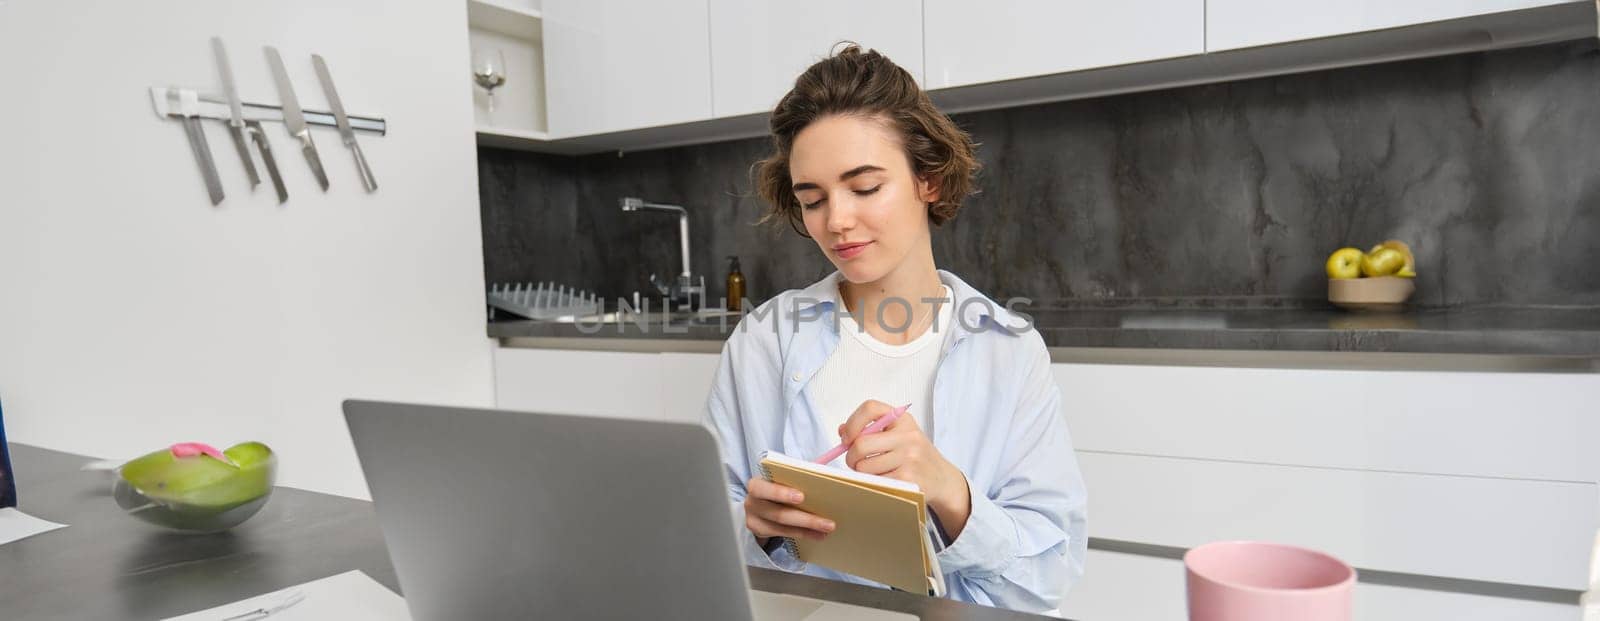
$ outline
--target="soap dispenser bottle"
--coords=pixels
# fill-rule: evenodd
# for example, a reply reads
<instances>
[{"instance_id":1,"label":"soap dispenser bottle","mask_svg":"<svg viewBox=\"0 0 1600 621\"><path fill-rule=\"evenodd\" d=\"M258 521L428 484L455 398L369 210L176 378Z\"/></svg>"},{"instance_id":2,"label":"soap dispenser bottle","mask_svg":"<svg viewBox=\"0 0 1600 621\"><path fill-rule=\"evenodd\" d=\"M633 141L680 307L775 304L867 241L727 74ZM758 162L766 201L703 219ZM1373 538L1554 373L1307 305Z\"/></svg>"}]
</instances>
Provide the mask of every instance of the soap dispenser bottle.
<instances>
[{"instance_id":1,"label":"soap dispenser bottle","mask_svg":"<svg viewBox=\"0 0 1600 621\"><path fill-rule=\"evenodd\" d=\"M726 281L727 300L726 305L727 310L736 312L741 310L741 301L745 295L745 280L740 270L737 256L729 255L729 271Z\"/></svg>"}]
</instances>

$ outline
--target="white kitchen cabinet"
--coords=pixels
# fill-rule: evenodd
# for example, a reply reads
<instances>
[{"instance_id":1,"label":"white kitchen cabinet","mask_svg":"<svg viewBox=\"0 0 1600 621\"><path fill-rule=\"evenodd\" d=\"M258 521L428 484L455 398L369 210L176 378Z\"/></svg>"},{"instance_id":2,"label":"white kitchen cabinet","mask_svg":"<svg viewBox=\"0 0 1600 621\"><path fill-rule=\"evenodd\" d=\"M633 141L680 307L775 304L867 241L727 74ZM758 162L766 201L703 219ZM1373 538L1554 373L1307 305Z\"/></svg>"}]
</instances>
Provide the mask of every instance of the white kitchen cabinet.
<instances>
[{"instance_id":1,"label":"white kitchen cabinet","mask_svg":"<svg viewBox=\"0 0 1600 621\"><path fill-rule=\"evenodd\" d=\"M660 358L660 408L664 419L685 422L698 422L703 419L707 401L720 359L720 354L682 353L661 353Z\"/></svg>"},{"instance_id":2,"label":"white kitchen cabinet","mask_svg":"<svg viewBox=\"0 0 1600 621\"><path fill-rule=\"evenodd\" d=\"M1589 548L1600 521L1600 460L1591 448L1600 431L1592 403L1600 390L1600 375L1589 373L1506 373L1239 368L1057 363L1053 367L1090 496L1090 538L1178 548L1224 539L1266 539L1323 549L1362 569L1570 590L1586 586ZM1479 594L1363 584L1357 590L1358 619L1555 618L1575 614L1575 606ZM1129 603L1147 614L1106 614L1146 585L1172 581L1177 562L1138 555L1091 555L1087 577L1062 611L1079 618L1168 618L1181 600ZM1167 590L1164 596L1181 599L1181 590Z\"/></svg>"},{"instance_id":3,"label":"white kitchen cabinet","mask_svg":"<svg viewBox=\"0 0 1600 621\"><path fill-rule=\"evenodd\" d=\"M1590 549L1598 526L1594 482L1538 481L1300 467L1106 453L1080 449L1077 454L1090 495L1090 537L1184 548L1221 540L1269 540L1326 551L1361 569L1563 589L1585 589Z\"/></svg>"},{"instance_id":4,"label":"white kitchen cabinet","mask_svg":"<svg viewBox=\"0 0 1600 621\"><path fill-rule=\"evenodd\" d=\"M721 117L768 112L793 85L795 78L807 67L827 55L840 41L851 41L880 52L922 81L922 2L920 0L887 0L868 2L825 0L803 3L781 2L777 0L710 0L713 107L715 116Z\"/></svg>"},{"instance_id":5,"label":"white kitchen cabinet","mask_svg":"<svg viewBox=\"0 0 1600 621\"><path fill-rule=\"evenodd\" d=\"M1600 420L1593 401L1600 393L1600 375L1579 373L1523 373L1341 370L1057 364L1057 380L1072 405L1066 414L1080 450L1328 468L1559 481L1600 481L1600 455L1592 448L1600 433Z\"/></svg>"},{"instance_id":6,"label":"white kitchen cabinet","mask_svg":"<svg viewBox=\"0 0 1600 621\"><path fill-rule=\"evenodd\" d=\"M652 353L643 353L497 347L494 358L496 406L505 409L554 413L638 418L658 420L664 418L661 403L661 355Z\"/></svg>"},{"instance_id":7,"label":"white kitchen cabinet","mask_svg":"<svg viewBox=\"0 0 1600 621\"><path fill-rule=\"evenodd\" d=\"M1090 549L1085 558L1085 573L1066 595L1059 608L1065 618L1100 621L1178 621L1186 618L1185 568L1180 560L1141 555ZM1095 517L1091 507L1091 518Z\"/></svg>"},{"instance_id":8,"label":"white kitchen cabinet","mask_svg":"<svg viewBox=\"0 0 1600 621\"><path fill-rule=\"evenodd\" d=\"M546 109L551 137L556 139L691 122L712 118L711 79L707 0L667 0L619 2L597 2L581 0L546 0L543 4Z\"/></svg>"},{"instance_id":9,"label":"white kitchen cabinet","mask_svg":"<svg viewBox=\"0 0 1600 621\"><path fill-rule=\"evenodd\" d=\"M1211 52L1392 28L1541 6L1567 3L1572 0L1364 0L1333 2L1324 0L1207 0L1205 6L1206 50Z\"/></svg>"},{"instance_id":10,"label":"white kitchen cabinet","mask_svg":"<svg viewBox=\"0 0 1600 621\"><path fill-rule=\"evenodd\" d=\"M526 41L496 39L475 20L473 43L505 47L513 75L503 94L510 110L488 119L480 112L479 144L574 155L683 145L764 135L764 118L801 70L845 39L878 49L916 76L941 108L952 113L1010 107L1431 56L1593 38L1597 4L1587 0L1432 0L1331 2L1306 0L1129 0L1114 3L1079 0L999 0L987 3L947 0L819 1L798 8L775 0L548 0L470 0L469 6L536 25ZM534 65L542 57L543 81Z\"/></svg>"},{"instance_id":11,"label":"white kitchen cabinet","mask_svg":"<svg viewBox=\"0 0 1600 621\"><path fill-rule=\"evenodd\" d=\"M1128 64L1204 53L1205 49L1205 0L1126 0L1118 2L1015 0L975 3L962 0L925 0L924 5L924 36L926 88L936 89Z\"/></svg>"},{"instance_id":12,"label":"white kitchen cabinet","mask_svg":"<svg viewBox=\"0 0 1600 621\"><path fill-rule=\"evenodd\" d=\"M495 394L497 407L516 410L685 422L697 422L701 420L720 356L716 354L612 352L509 347L497 347L495 351Z\"/></svg>"}]
</instances>

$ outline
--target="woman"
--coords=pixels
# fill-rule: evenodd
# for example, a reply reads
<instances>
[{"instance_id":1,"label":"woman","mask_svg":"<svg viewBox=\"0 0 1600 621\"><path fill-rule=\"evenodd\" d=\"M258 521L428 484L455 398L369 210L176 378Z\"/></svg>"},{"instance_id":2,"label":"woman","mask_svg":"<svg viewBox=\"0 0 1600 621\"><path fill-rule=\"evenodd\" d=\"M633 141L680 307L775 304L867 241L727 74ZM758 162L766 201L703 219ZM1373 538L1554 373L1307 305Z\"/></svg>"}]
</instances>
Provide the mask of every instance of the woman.
<instances>
[{"instance_id":1,"label":"woman","mask_svg":"<svg viewBox=\"0 0 1600 621\"><path fill-rule=\"evenodd\" d=\"M951 598L1033 612L1054 609L1072 580L1081 575L1085 549L1085 493L1063 417L1046 347L1025 317L1009 312L933 262L929 230L956 216L978 166L970 138L937 109L908 73L881 55L851 46L807 69L771 114L774 153L757 167L759 193L772 207L766 219L780 218L814 241L838 271L805 289L785 291L744 317L724 347L707 408L708 423L719 435L730 490L749 564L869 584L866 580L799 562L781 544L782 538L826 537L835 524L795 508L799 491L760 478L758 460L766 449L809 460L842 441L852 444L834 464L915 483L923 490L946 547L938 554ZM880 433L860 435L865 425L908 401L912 408Z\"/></svg>"}]
</instances>

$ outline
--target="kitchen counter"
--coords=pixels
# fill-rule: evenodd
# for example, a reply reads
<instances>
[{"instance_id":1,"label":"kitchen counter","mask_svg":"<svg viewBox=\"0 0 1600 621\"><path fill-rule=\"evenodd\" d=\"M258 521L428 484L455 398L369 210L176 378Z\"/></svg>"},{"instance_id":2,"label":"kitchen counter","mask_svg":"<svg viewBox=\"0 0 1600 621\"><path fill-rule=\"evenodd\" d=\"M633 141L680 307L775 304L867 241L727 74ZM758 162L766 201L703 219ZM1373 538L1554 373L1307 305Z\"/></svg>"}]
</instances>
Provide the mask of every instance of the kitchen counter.
<instances>
[{"instance_id":1,"label":"kitchen counter","mask_svg":"<svg viewBox=\"0 0 1600 621\"><path fill-rule=\"evenodd\" d=\"M1579 361L1600 359L1600 308L1499 306L1405 311L1400 313L1358 313L1329 308L1160 308L1029 309L1038 330L1051 350L1096 349L1441 354L1480 354L1571 359ZM488 335L505 345L578 349L617 349L719 353L722 343L736 328L736 316L723 323L715 320L650 325L618 324L582 327L571 324L525 321L499 321L488 324Z\"/></svg>"}]
</instances>

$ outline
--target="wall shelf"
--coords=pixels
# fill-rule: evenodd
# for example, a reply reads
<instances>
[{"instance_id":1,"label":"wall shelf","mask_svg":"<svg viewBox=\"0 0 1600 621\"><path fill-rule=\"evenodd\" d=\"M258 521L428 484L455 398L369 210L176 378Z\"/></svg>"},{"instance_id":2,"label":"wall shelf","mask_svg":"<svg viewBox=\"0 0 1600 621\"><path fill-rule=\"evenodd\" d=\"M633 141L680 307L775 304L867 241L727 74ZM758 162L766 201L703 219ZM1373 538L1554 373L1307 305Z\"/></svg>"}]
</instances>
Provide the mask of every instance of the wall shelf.
<instances>
[{"instance_id":1,"label":"wall shelf","mask_svg":"<svg viewBox=\"0 0 1600 621\"><path fill-rule=\"evenodd\" d=\"M550 140L549 133L542 131L523 130L506 128L499 128L488 126L480 126L476 128L477 135L483 135L501 137L512 139L536 141L546 141Z\"/></svg>"},{"instance_id":2,"label":"wall shelf","mask_svg":"<svg viewBox=\"0 0 1600 621\"><path fill-rule=\"evenodd\" d=\"M521 6L508 0L467 0L469 28L494 32L518 38L536 41L542 38L542 11L533 7Z\"/></svg>"},{"instance_id":3,"label":"wall shelf","mask_svg":"<svg viewBox=\"0 0 1600 621\"><path fill-rule=\"evenodd\" d=\"M463 70L466 86L471 89L476 129L480 144L498 145L511 144L538 144L548 140L544 76L543 17L537 0L466 0L471 50L496 49L504 54L506 66L506 83L494 91L494 112L488 110L489 98L485 91L472 82L469 71ZM470 54L465 64L470 66Z\"/></svg>"},{"instance_id":4,"label":"wall shelf","mask_svg":"<svg viewBox=\"0 0 1600 621\"><path fill-rule=\"evenodd\" d=\"M525 150L542 150L543 145L549 145L550 139L547 132L493 127L480 125L476 129L476 141L479 146Z\"/></svg>"},{"instance_id":5,"label":"wall shelf","mask_svg":"<svg viewBox=\"0 0 1600 621\"><path fill-rule=\"evenodd\" d=\"M553 138L542 132L525 133L507 129L480 126L477 135L477 144L484 146L565 155L579 155L652 149L765 136L768 131L768 115L764 113L712 119L690 123L660 126L596 135Z\"/></svg>"}]
</instances>

